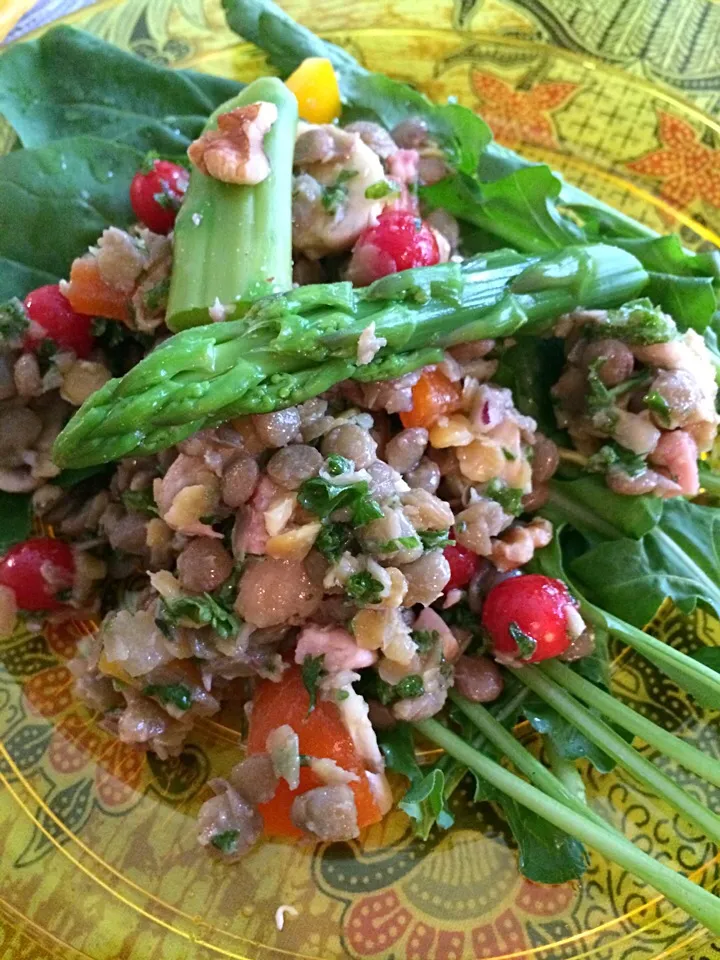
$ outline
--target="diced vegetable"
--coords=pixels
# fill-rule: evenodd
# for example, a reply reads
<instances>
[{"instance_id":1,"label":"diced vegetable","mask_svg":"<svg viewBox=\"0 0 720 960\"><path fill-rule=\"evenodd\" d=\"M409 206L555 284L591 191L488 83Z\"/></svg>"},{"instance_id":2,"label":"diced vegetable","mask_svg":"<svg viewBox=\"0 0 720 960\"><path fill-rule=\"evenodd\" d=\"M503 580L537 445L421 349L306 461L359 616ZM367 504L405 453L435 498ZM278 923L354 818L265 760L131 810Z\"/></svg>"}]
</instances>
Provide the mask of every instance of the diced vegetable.
<instances>
[{"instance_id":1,"label":"diced vegetable","mask_svg":"<svg viewBox=\"0 0 720 960\"><path fill-rule=\"evenodd\" d=\"M332 64L327 58L312 57L304 60L286 80L286 85L297 98L300 117L308 122L317 124L330 123L338 118L341 112L341 102L337 79Z\"/></svg>"},{"instance_id":2,"label":"diced vegetable","mask_svg":"<svg viewBox=\"0 0 720 960\"><path fill-rule=\"evenodd\" d=\"M264 149L270 165L270 174L260 183L253 185L225 183L204 174L196 168L191 171L189 188L177 218L174 236L174 258L166 323L174 331L210 322L209 309L218 303L232 315L241 313L260 296L289 290L292 284L291 239L291 190L293 149L297 118L297 103L289 90L276 78L262 78L247 86L240 94L217 109L211 116L205 130L217 129L217 116L259 101L270 102L277 107L277 118L264 140Z\"/></svg>"},{"instance_id":3,"label":"diced vegetable","mask_svg":"<svg viewBox=\"0 0 720 960\"><path fill-rule=\"evenodd\" d=\"M71 268L69 286L66 293L68 301L77 313L121 321L127 321L129 317L129 302L127 296L104 281L100 274L97 260L89 255L74 259Z\"/></svg>"},{"instance_id":4,"label":"diced vegetable","mask_svg":"<svg viewBox=\"0 0 720 960\"><path fill-rule=\"evenodd\" d=\"M358 775L360 779L349 784L354 794L360 828L380 821L381 815L370 789L363 767L336 705L328 700L318 699L314 708L310 711L310 697L298 667L291 666L279 682L265 681L258 686L253 702L248 739L248 754L265 753L267 737L273 730L287 723L298 734L300 755L332 759L341 767ZM300 787L292 792L285 781L281 781L272 800L259 806L268 836L300 837L302 832L291 823L290 810L294 797L298 794L322 785L322 781L308 766L300 769Z\"/></svg>"},{"instance_id":5,"label":"diced vegetable","mask_svg":"<svg viewBox=\"0 0 720 960\"><path fill-rule=\"evenodd\" d=\"M459 385L453 383L441 372L433 369L424 371L422 375L413 388L412 395L412 410L400 413L400 417L404 427L430 427L439 417L452 412L459 407L461 392Z\"/></svg>"}]
</instances>

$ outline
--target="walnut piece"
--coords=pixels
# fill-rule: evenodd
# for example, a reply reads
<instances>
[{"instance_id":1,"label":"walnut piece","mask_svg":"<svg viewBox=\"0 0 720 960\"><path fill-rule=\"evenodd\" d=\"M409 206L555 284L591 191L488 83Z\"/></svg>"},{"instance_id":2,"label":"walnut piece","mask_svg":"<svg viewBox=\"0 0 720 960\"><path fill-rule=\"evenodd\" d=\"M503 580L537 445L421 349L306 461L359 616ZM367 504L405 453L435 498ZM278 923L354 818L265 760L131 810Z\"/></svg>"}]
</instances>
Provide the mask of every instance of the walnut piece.
<instances>
[{"instance_id":1,"label":"walnut piece","mask_svg":"<svg viewBox=\"0 0 720 960\"><path fill-rule=\"evenodd\" d=\"M201 137L193 142L188 149L188 155L192 163L203 173L225 183L255 185L266 179L270 172L270 166L263 148L264 137L277 119L277 107L269 102L259 101L218 116L218 129L204 132Z\"/></svg>"}]
</instances>

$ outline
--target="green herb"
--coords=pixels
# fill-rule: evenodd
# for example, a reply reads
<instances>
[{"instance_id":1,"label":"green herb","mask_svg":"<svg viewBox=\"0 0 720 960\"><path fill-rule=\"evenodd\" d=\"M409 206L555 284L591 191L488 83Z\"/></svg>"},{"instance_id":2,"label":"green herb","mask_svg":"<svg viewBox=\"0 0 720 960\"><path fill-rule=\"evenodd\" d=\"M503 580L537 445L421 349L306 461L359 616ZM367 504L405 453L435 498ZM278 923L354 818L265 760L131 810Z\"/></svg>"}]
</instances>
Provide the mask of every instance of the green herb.
<instances>
[{"instance_id":1,"label":"green herb","mask_svg":"<svg viewBox=\"0 0 720 960\"><path fill-rule=\"evenodd\" d=\"M164 311L166 309L170 285L170 277L165 277L143 294L143 302L146 309L152 313Z\"/></svg>"},{"instance_id":2,"label":"green herb","mask_svg":"<svg viewBox=\"0 0 720 960\"><path fill-rule=\"evenodd\" d=\"M387 541L372 543L372 552L380 554L390 554L402 550L410 550L422 545L419 536L407 536L393 539Z\"/></svg>"},{"instance_id":3,"label":"green herb","mask_svg":"<svg viewBox=\"0 0 720 960\"><path fill-rule=\"evenodd\" d=\"M158 516L158 511L151 488L137 491L129 490L124 491L121 495L121 499L124 505L128 510L153 516Z\"/></svg>"},{"instance_id":4,"label":"green herb","mask_svg":"<svg viewBox=\"0 0 720 960\"><path fill-rule=\"evenodd\" d=\"M235 830L228 830L215 834L211 839L212 845L225 854L232 855L238 850L239 831Z\"/></svg>"},{"instance_id":5,"label":"green herb","mask_svg":"<svg viewBox=\"0 0 720 960\"><path fill-rule=\"evenodd\" d=\"M383 516L382 510L377 502L370 497L368 481L360 481L348 485L335 484L321 477L316 477L303 482L298 492L298 501L305 509L324 519L328 517L335 511L346 507L350 509L354 526L361 526Z\"/></svg>"},{"instance_id":6,"label":"green herb","mask_svg":"<svg viewBox=\"0 0 720 960\"><path fill-rule=\"evenodd\" d=\"M29 321L22 301L16 297L12 298L0 305L0 339L8 342L17 341L25 334L29 327Z\"/></svg>"},{"instance_id":7,"label":"green herb","mask_svg":"<svg viewBox=\"0 0 720 960\"><path fill-rule=\"evenodd\" d=\"M367 187L364 194L367 199L381 199L390 196L396 196L400 192L398 186L392 181L383 179Z\"/></svg>"},{"instance_id":8,"label":"green herb","mask_svg":"<svg viewBox=\"0 0 720 960\"><path fill-rule=\"evenodd\" d=\"M324 653L314 657L308 654L305 657L301 666L301 675L303 684L309 695L309 702L308 715L314 710L316 703L318 685L324 673Z\"/></svg>"},{"instance_id":9,"label":"green herb","mask_svg":"<svg viewBox=\"0 0 720 960\"><path fill-rule=\"evenodd\" d=\"M514 516L518 516L523 512L522 499L524 495L522 489L509 487L501 480L495 478L487 483L484 491L485 495L499 503L505 513Z\"/></svg>"},{"instance_id":10,"label":"green herb","mask_svg":"<svg viewBox=\"0 0 720 960\"><path fill-rule=\"evenodd\" d=\"M513 462L517 459L516 455L506 448L503 447L502 450L504 458L508 461Z\"/></svg>"},{"instance_id":11,"label":"green herb","mask_svg":"<svg viewBox=\"0 0 720 960\"><path fill-rule=\"evenodd\" d=\"M592 416L614 407L614 396L601 379L600 372L608 358L602 356L595 359L589 366L587 373L588 386L587 397L587 409Z\"/></svg>"},{"instance_id":12,"label":"green herb","mask_svg":"<svg viewBox=\"0 0 720 960\"><path fill-rule=\"evenodd\" d=\"M621 446L614 441L610 441L588 459L585 469L591 472L605 473L612 468L617 468L631 477L637 476L647 470L647 464L643 457Z\"/></svg>"},{"instance_id":13,"label":"green herb","mask_svg":"<svg viewBox=\"0 0 720 960\"><path fill-rule=\"evenodd\" d=\"M187 685L180 683L175 684L151 684L146 686L143 690L144 695L157 698L165 705L171 704L181 711L186 711L191 707L193 700L191 689Z\"/></svg>"},{"instance_id":14,"label":"green herb","mask_svg":"<svg viewBox=\"0 0 720 960\"><path fill-rule=\"evenodd\" d=\"M364 571L350 575L346 583L346 593L352 598L363 604L377 604L381 598L383 589L383 585L368 572Z\"/></svg>"},{"instance_id":15,"label":"green herb","mask_svg":"<svg viewBox=\"0 0 720 960\"><path fill-rule=\"evenodd\" d=\"M336 699L337 701L341 702L349 698L349 692L343 689L337 690Z\"/></svg>"},{"instance_id":16,"label":"green herb","mask_svg":"<svg viewBox=\"0 0 720 960\"><path fill-rule=\"evenodd\" d=\"M529 660L535 652L537 645L537 641L532 637L523 631L514 620L509 625L508 630L511 637L515 642L517 646L520 660Z\"/></svg>"},{"instance_id":17,"label":"green herb","mask_svg":"<svg viewBox=\"0 0 720 960\"><path fill-rule=\"evenodd\" d=\"M338 454L332 454L327 457L326 466L327 472L332 476L339 476L345 473L354 471L354 463L350 460Z\"/></svg>"},{"instance_id":18,"label":"green herb","mask_svg":"<svg viewBox=\"0 0 720 960\"><path fill-rule=\"evenodd\" d=\"M0 491L0 555L6 552L10 547L27 539L30 535L32 527L32 499L30 494L14 494Z\"/></svg>"},{"instance_id":19,"label":"green herb","mask_svg":"<svg viewBox=\"0 0 720 960\"><path fill-rule=\"evenodd\" d=\"M326 523L322 528L315 541L314 546L329 562L335 563L348 548L353 538L352 527L343 523Z\"/></svg>"},{"instance_id":20,"label":"green herb","mask_svg":"<svg viewBox=\"0 0 720 960\"><path fill-rule=\"evenodd\" d=\"M181 199L170 191L169 189L163 189L162 191L154 194L153 198L158 205L164 209L176 211L180 209Z\"/></svg>"},{"instance_id":21,"label":"green herb","mask_svg":"<svg viewBox=\"0 0 720 960\"><path fill-rule=\"evenodd\" d=\"M656 390L648 393L643 399L645 404L658 418L663 426L669 427L671 420L671 414L670 407L665 397Z\"/></svg>"},{"instance_id":22,"label":"green herb","mask_svg":"<svg viewBox=\"0 0 720 960\"><path fill-rule=\"evenodd\" d=\"M357 176L357 171L351 170L342 170L334 184L323 187L321 202L324 209L328 214L335 214L346 202L348 195L347 181Z\"/></svg>"},{"instance_id":23,"label":"green herb","mask_svg":"<svg viewBox=\"0 0 720 960\"><path fill-rule=\"evenodd\" d=\"M600 338L616 337L627 343L646 345L666 342L677 338L678 330L674 320L657 307L647 297L630 301L615 309L607 310L607 318L601 323L583 325L583 332L585 336Z\"/></svg>"},{"instance_id":24,"label":"green herb","mask_svg":"<svg viewBox=\"0 0 720 960\"><path fill-rule=\"evenodd\" d=\"M35 353L41 373L47 372L50 368L58 352L58 347L55 341L47 337L40 341L35 351Z\"/></svg>"},{"instance_id":25,"label":"green herb","mask_svg":"<svg viewBox=\"0 0 720 960\"><path fill-rule=\"evenodd\" d=\"M449 537L450 530L426 530L424 531L417 531L417 535L422 543L424 550L429 551L455 545L455 541Z\"/></svg>"},{"instance_id":26,"label":"green herb","mask_svg":"<svg viewBox=\"0 0 720 960\"><path fill-rule=\"evenodd\" d=\"M242 624L232 610L222 605L207 592L200 595L160 599L160 612L156 622L160 628L171 633L181 620L188 620L198 627L209 626L221 637L226 639L237 635Z\"/></svg>"},{"instance_id":27,"label":"green herb","mask_svg":"<svg viewBox=\"0 0 720 960\"><path fill-rule=\"evenodd\" d=\"M412 639L416 645L419 653L426 653L434 647L438 643L440 638L438 631L434 630L425 631L421 630L414 630L411 635Z\"/></svg>"}]
</instances>

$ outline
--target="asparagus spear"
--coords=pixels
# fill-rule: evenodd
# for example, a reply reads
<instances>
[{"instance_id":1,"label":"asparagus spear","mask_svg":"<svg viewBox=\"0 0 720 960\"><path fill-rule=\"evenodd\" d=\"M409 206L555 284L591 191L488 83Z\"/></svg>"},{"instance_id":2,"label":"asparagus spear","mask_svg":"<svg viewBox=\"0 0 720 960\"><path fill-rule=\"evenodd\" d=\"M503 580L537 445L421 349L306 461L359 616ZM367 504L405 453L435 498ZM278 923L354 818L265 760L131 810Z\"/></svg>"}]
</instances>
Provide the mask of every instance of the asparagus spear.
<instances>
[{"instance_id":1,"label":"asparagus spear","mask_svg":"<svg viewBox=\"0 0 720 960\"><path fill-rule=\"evenodd\" d=\"M163 343L120 380L111 380L82 406L55 442L54 457L57 465L78 467L158 451L201 429L244 414L269 412L307 400L346 378L385 379L435 360L426 350L463 342L542 330L560 314L578 307L614 306L638 294L648 279L645 271L631 253L602 244L567 248L560 253L542 258L525 257L511 251L500 251L465 262L411 270L384 278L360 291L345 283L311 286L257 301L242 320L186 329ZM359 337L372 322L377 336L387 341L371 365L361 365L357 358Z\"/></svg>"},{"instance_id":2,"label":"asparagus spear","mask_svg":"<svg viewBox=\"0 0 720 960\"><path fill-rule=\"evenodd\" d=\"M258 101L272 102L278 109L277 119L265 138L264 149L270 163L270 174L263 182L252 186L223 183L196 169L192 170L188 192L177 219L174 234L174 261L166 323L174 331L209 322L208 309L216 302L239 313L261 296L290 289L292 284L291 239L291 200L293 148L297 118L297 101L285 85L275 78L265 77L250 83L241 93L218 108L209 119L204 130L216 129L219 115Z\"/></svg>"}]
</instances>

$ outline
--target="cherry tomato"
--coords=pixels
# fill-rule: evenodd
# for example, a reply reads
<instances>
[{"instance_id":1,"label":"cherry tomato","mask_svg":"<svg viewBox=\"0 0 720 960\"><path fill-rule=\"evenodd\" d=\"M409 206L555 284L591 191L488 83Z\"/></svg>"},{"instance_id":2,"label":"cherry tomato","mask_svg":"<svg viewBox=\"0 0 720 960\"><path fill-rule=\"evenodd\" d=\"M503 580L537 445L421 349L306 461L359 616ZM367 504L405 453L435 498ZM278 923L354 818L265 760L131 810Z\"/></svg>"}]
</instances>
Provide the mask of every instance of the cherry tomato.
<instances>
[{"instance_id":1,"label":"cherry tomato","mask_svg":"<svg viewBox=\"0 0 720 960\"><path fill-rule=\"evenodd\" d=\"M50 339L60 348L74 351L79 358L86 358L93 348L92 325L92 317L76 312L60 290L59 285L54 284L42 286L26 295L24 302L26 313L35 326L31 326L25 338L24 345L27 350L36 350L44 339Z\"/></svg>"},{"instance_id":2,"label":"cherry tomato","mask_svg":"<svg viewBox=\"0 0 720 960\"><path fill-rule=\"evenodd\" d=\"M411 268L438 264L440 255L437 241L430 227L423 221L408 212L396 210L387 210L380 216L376 225L367 228L359 237L354 247L348 271L349 277L356 286L364 286L383 276Z\"/></svg>"},{"instance_id":3,"label":"cherry tomato","mask_svg":"<svg viewBox=\"0 0 720 960\"><path fill-rule=\"evenodd\" d=\"M148 171L138 171L133 178L130 188L130 200L134 213L149 229L158 234L167 234L172 230L180 203L187 189L190 175L185 168L169 161L155 159Z\"/></svg>"},{"instance_id":4,"label":"cherry tomato","mask_svg":"<svg viewBox=\"0 0 720 960\"><path fill-rule=\"evenodd\" d=\"M465 587L479 570L481 562L481 558L468 548L456 543L455 545L445 547L443 553L450 567L450 578L444 589L446 593L451 590Z\"/></svg>"},{"instance_id":5,"label":"cherry tomato","mask_svg":"<svg viewBox=\"0 0 720 960\"><path fill-rule=\"evenodd\" d=\"M570 645L566 607L578 607L563 581L540 575L529 574L502 581L489 592L483 608L482 623L490 635L494 653L533 663L561 655Z\"/></svg>"},{"instance_id":6,"label":"cherry tomato","mask_svg":"<svg viewBox=\"0 0 720 960\"><path fill-rule=\"evenodd\" d=\"M73 586L75 565L71 547L63 541L46 537L35 537L15 545L0 560L0 583L14 591L18 608L29 611L56 610L66 605L58 596Z\"/></svg>"}]
</instances>

